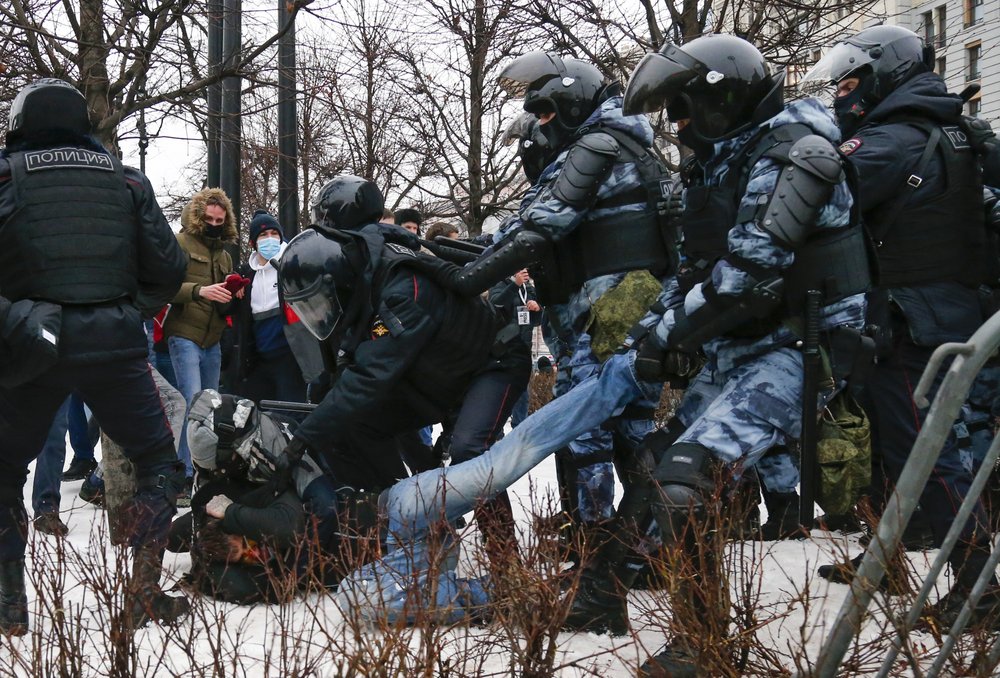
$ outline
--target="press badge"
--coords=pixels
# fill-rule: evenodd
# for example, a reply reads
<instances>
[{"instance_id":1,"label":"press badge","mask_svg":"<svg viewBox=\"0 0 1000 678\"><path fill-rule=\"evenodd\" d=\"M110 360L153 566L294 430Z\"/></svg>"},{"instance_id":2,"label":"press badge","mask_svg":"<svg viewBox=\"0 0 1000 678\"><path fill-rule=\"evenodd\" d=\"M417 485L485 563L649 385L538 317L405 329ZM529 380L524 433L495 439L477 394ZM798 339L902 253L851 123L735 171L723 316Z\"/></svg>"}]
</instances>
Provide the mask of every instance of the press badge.
<instances>
[{"instance_id":1,"label":"press badge","mask_svg":"<svg viewBox=\"0 0 1000 678\"><path fill-rule=\"evenodd\" d=\"M527 306L516 306L517 323L519 326L523 326L530 325L530 313Z\"/></svg>"}]
</instances>

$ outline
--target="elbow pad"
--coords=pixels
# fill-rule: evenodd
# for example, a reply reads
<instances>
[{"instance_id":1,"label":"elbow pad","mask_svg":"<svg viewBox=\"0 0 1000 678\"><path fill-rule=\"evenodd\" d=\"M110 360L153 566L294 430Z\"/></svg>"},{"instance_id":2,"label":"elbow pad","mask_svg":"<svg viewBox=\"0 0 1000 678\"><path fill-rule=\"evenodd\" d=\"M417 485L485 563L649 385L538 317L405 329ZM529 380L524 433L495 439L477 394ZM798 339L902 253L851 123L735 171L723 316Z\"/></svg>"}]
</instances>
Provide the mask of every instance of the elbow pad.
<instances>
[{"instance_id":1,"label":"elbow pad","mask_svg":"<svg viewBox=\"0 0 1000 678\"><path fill-rule=\"evenodd\" d=\"M619 144L611 135L603 133L586 134L572 146L568 152L564 164L552 186L552 194L559 200L575 208L581 208L590 205L596 198L598 189L610 172L619 155Z\"/></svg>"},{"instance_id":2,"label":"elbow pad","mask_svg":"<svg viewBox=\"0 0 1000 678\"><path fill-rule=\"evenodd\" d=\"M817 135L808 135L796 142L789 151L789 165L783 167L773 193L762 214L756 215L756 224L783 246L793 250L803 243L814 231L819 213L831 197L835 186L845 178L839 154L829 141Z\"/></svg>"},{"instance_id":3,"label":"elbow pad","mask_svg":"<svg viewBox=\"0 0 1000 678\"><path fill-rule=\"evenodd\" d=\"M549 250L550 244L547 238L538 232L522 230L517 233L513 239L488 256L481 258L462 269L456 280L455 289L464 296L474 296L486 291L497 283L522 269L536 264L544 258Z\"/></svg>"}]
</instances>

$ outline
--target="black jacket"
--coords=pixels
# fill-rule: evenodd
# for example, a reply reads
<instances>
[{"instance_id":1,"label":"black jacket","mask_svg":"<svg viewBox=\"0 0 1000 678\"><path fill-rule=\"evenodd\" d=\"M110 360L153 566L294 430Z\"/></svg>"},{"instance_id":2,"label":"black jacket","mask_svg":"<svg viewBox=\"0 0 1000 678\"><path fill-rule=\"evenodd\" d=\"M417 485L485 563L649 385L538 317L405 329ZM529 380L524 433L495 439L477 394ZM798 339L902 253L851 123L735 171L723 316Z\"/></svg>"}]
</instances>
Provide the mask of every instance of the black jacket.
<instances>
[{"instance_id":1,"label":"black jacket","mask_svg":"<svg viewBox=\"0 0 1000 678\"><path fill-rule=\"evenodd\" d=\"M858 201L863 218L869 230L877 233L886 221L900 216L898 197L906 188L908 178L915 172L928 141L928 135L918 127L906 123L905 119L919 119L942 125L957 124L962 110L962 99L949 93L943 81L935 73L918 74L899 87L873 109L855 135L841 146L858 175ZM904 321L911 339L921 346L935 346L948 341L964 341L982 322L977 290L954 279L878 289L872 294L870 315L874 323L882 327L891 326L890 314ZM947 189L943 158L938 151L921 174L922 182L907 204L905 210L919 210L922 203L941 194ZM904 214L893 226L894 231L905 237L908 224ZM958 214L969 205L954 205L954 213ZM939 228L955 228L955 223L940 223Z\"/></svg>"},{"instance_id":2,"label":"black jacket","mask_svg":"<svg viewBox=\"0 0 1000 678\"><path fill-rule=\"evenodd\" d=\"M541 322L541 312L530 312L530 323L523 325L517 325L517 312L528 301L538 301L533 284L527 283L521 289L510 279L506 279L496 284L489 290L488 297L490 303L497 307L507 323L497 336L502 342L499 354L495 357L496 366L512 372L530 375L532 361L531 354L533 331ZM525 299L521 298L521 292L525 293Z\"/></svg>"},{"instance_id":3,"label":"black jacket","mask_svg":"<svg viewBox=\"0 0 1000 678\"><path fill-rule=\"evenodd\" d=\"M496 331L494 315L482 298L462 299L430 277L439 262L429 255L416 254L417 240L405 241L409 234L395 227L391 231L373 224L359 232L369 262L365 273L359 277L359 286L370 303L360 312L339 347L346 351L344 366L330 392L298 428L295 435L315 447L327 447L336 434L359 421L377 421L387 437L439 422L462 398L473 376L487 364ZM407 407L386 412L387 402L406 401Z\"/></svg>"},{"instance_id":4,"label":"black jacket","mask_svg":"<svg viewBox=\"0 0 1000 678\"><path fill-rule=\"evenodd\" d=\"M187 261L161 211L148 179L137 170L126 167L124 176L137 231L133 262L122 259L122 268L134 263L138 282L138 298L95 305L64 306L60 342L60 360L68 364L103 362L120 358L146 356L147 344L142 324L142 313L150 317L171 300L184 278ZM19 206L7 157L8 148L0 158L0 230ZM97 150L96 142L81 140L77 147L89 150ZM53 252L53 255L72 256L73 252Z\"/></svg>"}]
</instances>

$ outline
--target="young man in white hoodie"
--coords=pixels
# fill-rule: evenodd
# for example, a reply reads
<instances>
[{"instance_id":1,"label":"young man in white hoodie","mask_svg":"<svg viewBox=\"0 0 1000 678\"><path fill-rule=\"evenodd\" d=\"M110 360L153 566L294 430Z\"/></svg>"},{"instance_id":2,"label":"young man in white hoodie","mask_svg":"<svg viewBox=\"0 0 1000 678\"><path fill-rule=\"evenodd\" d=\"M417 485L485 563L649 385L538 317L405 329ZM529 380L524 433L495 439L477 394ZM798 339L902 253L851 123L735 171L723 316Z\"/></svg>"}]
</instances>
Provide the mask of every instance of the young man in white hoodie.
<instances>
[{"instance_id":1,"label":"young man in white hoodie","mask_svg":"<svg viewBox=\"0 0 1000 678\"><path fill-rule=\"evenodd\" d=\"M301 327L298 319L282 298L278 282L277 271L272 263L278 260L286 247L283 230L275 217L262 210L257 210L248 229L249 243L254 248L242 272L251 282L234 318L237 333L238 387L239 394L254 400L267 399L304 402L306 398L306 384L321 368L318 343Z\"/></svg>"}]
</instances>

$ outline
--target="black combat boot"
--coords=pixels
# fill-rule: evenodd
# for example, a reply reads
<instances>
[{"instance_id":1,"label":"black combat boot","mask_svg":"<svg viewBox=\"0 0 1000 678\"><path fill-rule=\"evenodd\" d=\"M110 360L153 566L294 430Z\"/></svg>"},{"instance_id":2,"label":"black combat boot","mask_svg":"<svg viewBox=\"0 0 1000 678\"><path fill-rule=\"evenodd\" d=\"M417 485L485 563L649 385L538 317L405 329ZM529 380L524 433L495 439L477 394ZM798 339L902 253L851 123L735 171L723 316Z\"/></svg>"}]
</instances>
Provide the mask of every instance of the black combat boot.
<instances>
[{"instance_id":1,"label":"black combat boot","mask_svg":"<svg viewBox=\"0 0 1000 678\"><path fill-rule=\"evenodd\" d=\"M28 614L24 570L24 559L0 562L0 634L11 636L22 636L28 632Z\"/></svg>"},{"instance_id":2,"label":"black combat boot","mask_svg":"<svg viewBox=\"0 0 1000 678\"><path fill-rule=\"evenodd\" d=\"M186 597L167 596L160 587L159 582L161 573L163 553L162 548L147 546L133 548L133 571L126 603L127 622L130 629L138 629L152 621L170 626L189 613L190 604Z\"/></svg>"},{"instance_id":3,"label":"black combat boot","mask_svg":"<svg viewBox=\"0 0 1000 678\"><path fill-rule=\"evenodd\" d=\"M796 492L784 493L769 492L765 488L763 491L764 501L768 514L768 520L761 525L760 533L762 540L767 541L790 539L801 539L808 536L808 531L803 528L799 521L799 497Z\"/></svg>"},{"instance_id":4,"label":"black combat boot","mask_svg":"<svg viewBox=\"0 0 1000 678\"><path fill-rule=\"evenodd\" d=\"M989 544L979 546L963 545L956 545L949 561L955 574L955 581L951 589L936 603L930 606L922 618L923 626L937 625L939 633L945 633L954 624L961 612L981 572L986 565L990 555ZM984 627L993 630L1000 628L1000 585L994 572L985 590L974 608L965 628L967 630Z\"/></svg>"},{"instance_id":5,"label":"black combat boot","mask_svg":"<svg viewBox=\"0 0 1000 678\"><path fill-rule=\"evenodd\" d=\"M660 653L647 659L640 668L638 674L639 678L699 678L694 654L685 648L683 644L675 641L667 645Z\"/></svg>"}]
</instances>

